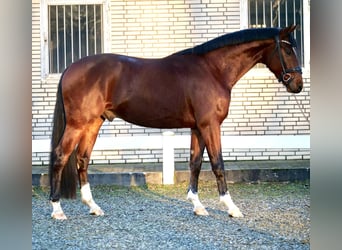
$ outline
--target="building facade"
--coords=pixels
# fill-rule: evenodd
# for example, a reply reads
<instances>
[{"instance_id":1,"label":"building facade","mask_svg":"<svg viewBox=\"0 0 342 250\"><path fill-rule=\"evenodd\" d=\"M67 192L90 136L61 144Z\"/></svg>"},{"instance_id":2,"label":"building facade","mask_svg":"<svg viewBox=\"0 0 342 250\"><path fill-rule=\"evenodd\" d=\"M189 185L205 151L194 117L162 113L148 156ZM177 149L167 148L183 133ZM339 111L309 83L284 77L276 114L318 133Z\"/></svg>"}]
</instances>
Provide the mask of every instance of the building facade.
<instances>
[{"instance_id":1,"label":"building facade","mask_svg":"<svg viewBox=\"0 0 342 250\"><path fill-rule=\"evenodd\" d=\"M47 165L49 160L49 140L51 135L53 112L58 82L63 69L73 61L85 56L97 53L113 53L146 58L157 58L166 56L180 50L192 47L224 34L251 27L282 27L296 23L298 27L295 33L303 71L304 90L295 96L289 93L266 67L258 65L247 73L233 88L229 114L221 129L222 136L236 136L260 140L273 138L272 147L235 147L223 148L224 160L265 160L310 159L310 151L309 147L282 147L289 138L302 138L307 141L310 134L310 0L167 0L163 1L71 0L32 0L32 165ZM99 146L92 152L91 164L153 163L162 161L162 149L137 148L132 147L112 150ZM113 122L105 121L99 133L98 139L111 137L114 141L119 137L149 138L149 136L160 136L165 130L140 127L116 118ZM175 148L175 162L185 162L189 160L189 148ZM172 131L177 135L189 136L190 129L176 129Z\"/></svg>"}]
</instances>

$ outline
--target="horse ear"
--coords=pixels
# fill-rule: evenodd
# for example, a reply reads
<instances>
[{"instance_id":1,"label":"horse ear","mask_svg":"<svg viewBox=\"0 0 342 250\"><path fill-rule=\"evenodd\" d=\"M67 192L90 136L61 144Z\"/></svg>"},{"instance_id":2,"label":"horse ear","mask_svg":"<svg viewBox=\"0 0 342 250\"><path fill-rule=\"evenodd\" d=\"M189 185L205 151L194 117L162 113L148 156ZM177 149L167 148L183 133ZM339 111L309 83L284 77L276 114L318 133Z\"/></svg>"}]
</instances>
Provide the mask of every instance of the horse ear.
<instances>
[{"instance_id":1,"label":"horse ear","mask_svg":"<svg viewBox=\"0 0 342 250\"><path fill-rule=\"evenodd\" d=\"M296 24L292 24L292 25L285 28L281 31L281 32L285 34L289 34L293 32L297 27L297 25Z\"/></svg>"},{"instance_id":2,"label":"horse ear","mask_svg":"<svg viewBox=\"0 0 342 250\"><path fill-rule=\"evenodd\" d=\"M280 31L280 35L283 36L285 36L291 33L296 29L297 25L292 24L292 25L285 28Z\"/></svg>"}]
</instances>

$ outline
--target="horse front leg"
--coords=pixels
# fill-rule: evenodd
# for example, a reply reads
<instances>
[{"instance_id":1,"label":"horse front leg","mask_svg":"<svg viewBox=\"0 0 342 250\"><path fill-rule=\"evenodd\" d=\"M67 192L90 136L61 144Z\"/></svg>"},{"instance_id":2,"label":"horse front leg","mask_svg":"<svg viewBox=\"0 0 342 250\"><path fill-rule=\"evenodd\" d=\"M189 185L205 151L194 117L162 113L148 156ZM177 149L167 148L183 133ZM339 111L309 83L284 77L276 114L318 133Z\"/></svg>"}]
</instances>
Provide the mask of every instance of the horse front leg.
<instances>
[{"instance_id":1,"label":"horse front leg","mask_svg":"<svg viewBox=\"0 0 342 250\"><path fill-rule=\"evenodd\" d=\"M190 161L190 182L187 197L187 199L191 201L194 206L193 210L196 215L208 215L207 211L200 201L198 195L198 180L201 168L204 149L205 145L202 137L197 129L191 129L191 138Z\"/></svg>"},{"instance_id":2,"label":"horse front leg","mask_svg":"<svg viewBox=\"0 0 342 250\"><path fill-rule=\"evenodd\" d=\"M225 175L223 158L222 155L221 144L220 125L216 126L209 126L202 130L202 135L205 141L205 143L210 160L212 168L212 170L215 175L217 183L218 190L220 198L220 202L222 202L227 206L228 210L228 214L233 217L243 217L243 215L233 201L230 195L227 187Z\"/></svg>"},{"instance_id":3,"label":"horse front leg","mask_svg":"<svg viewBox=\"0 0 342 250\"><path fill-rule=\"evenodd\" d=\"M222 202L228 209L228 214L232 217L243 217L243 215L240 210L235 204L232 200L232 199L228 190L227 187L225 176L224 165L221 151L220 151L217 157L212 157L211 159L212 169L216 177L220 198L220 202Z\"/></svg>"},{"instance_id":4,"label":"horse front leg","mask_svg":"<svg viewBox=\"0 0 342 250\"><path fill-rule=\"evenodd\" d=\"M93 215L103 216L105 214L102 210L95 202L93 198L88 180L88 165L90 160L90 156L97 137L98 131L104 121L100 118L89 124L86 130L81 139L77 149L77 167L79 178L81 197L82 202L87 205L90 209L89 213Z\"/></svg>"}]
</instances>

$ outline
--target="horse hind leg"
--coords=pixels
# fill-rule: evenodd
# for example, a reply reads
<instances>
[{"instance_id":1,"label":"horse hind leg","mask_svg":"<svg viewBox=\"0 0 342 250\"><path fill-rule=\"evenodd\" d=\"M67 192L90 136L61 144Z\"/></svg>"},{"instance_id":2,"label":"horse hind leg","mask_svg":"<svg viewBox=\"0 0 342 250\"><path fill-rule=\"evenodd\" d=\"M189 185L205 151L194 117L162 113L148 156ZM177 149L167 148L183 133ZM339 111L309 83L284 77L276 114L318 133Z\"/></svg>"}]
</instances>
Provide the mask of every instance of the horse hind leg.
<instances>
[{"instance_id":1,"label":"horse hind leg","mask_svg":"<svg viewBox=\"0 0 342 250\"><path fill-rule=\"evenodd\" d=\"M198 180L201 168L203 154L205 145L202 137L197 129L191 129L191 137L190 170L190 182L187 197L187 199L191 201L194 206L193 210L194 214L198 215L202 215L206 216L209 215L207 211L200 201L198 194Z\"/></svg>"},{"instance_id":2,"label":"horse hind leg","mask_svg":"<svg viewBox=\"0 0 342 250\"><path fill-rule=\"evenodd\" d=\"M98 132L104 120L100 118L89 124L88 124L87 128L84 133L77 148L77 169L79 177L80 188L81 194L81 199L83 203L87 205L90 209L89 214L101 216L105 214L100 207L96 204L92 196L90 185L88 181L88 176L87 171L91 153L97 137Z\"/></svg>"},{"instance_id":3,"label":"horse hind leg","mask_svg":"<svg viewBox=\"0 0 342 250\"><path fill-rule=\"evenodd\" d=\"M79 135L79 131L73 129L67 126L61 139L59 143L52 153L52 157L50 173L49 172L50 178L50 183L51 187L50 194L50 200L53 210L51 214L51 217L58 220L63 220L67 219L63 211L60 203L61 193L61 189L62 173L64 174L63 170L66 166L73 151L78 141ZM71 171L66 173L72 178L72 174ZM70 186L71 189L74 188Z\"/></svg>"}]
</instances>

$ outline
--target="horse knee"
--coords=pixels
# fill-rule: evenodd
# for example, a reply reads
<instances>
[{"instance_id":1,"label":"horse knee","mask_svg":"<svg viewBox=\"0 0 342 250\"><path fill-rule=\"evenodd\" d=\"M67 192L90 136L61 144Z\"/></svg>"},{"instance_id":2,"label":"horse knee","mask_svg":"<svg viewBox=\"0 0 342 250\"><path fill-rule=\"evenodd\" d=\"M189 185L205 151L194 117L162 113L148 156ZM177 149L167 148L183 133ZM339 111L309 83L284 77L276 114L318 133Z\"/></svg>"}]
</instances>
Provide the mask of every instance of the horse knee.
<instances>
[{"instance_id":1,"label":"horse knee","mask_svg":"<svg viewBox=\"0 0 342 250\"><path fill-rule=\"evenodd\" d=\"M199 173L201 169L202 161L202 156L197 156L199 157L193 157L190 161L190 170L195 173L196 173L200 174Z\"/></svg>"},{"instance_id":2,"label":"horse knee","mask_svg":"<svg viewBox=\"0 0 342 250\"><path fill-rule=\"evenodd\" d=\"M79 179L80 185L81 187L86 184L88 183L88 176L87 172L88 168L88 164L90 159L87 157L78 157L77 160L77 168Z\"/></svg>"},{"instance_id":3,"label":"horse knee","mask_svg":"<svg viewBox=\"0 0 342 250\"><path fill-rule=\"evenodd\" d=\"M191 162L192 165L196 167L201 165L202 163L202 157L198 157L194 158Z\"/></svg>"},{"instance_id":4,"label":"horse knee","mask_svg":"<svg viewBox=\"0 0 342 250\"><path fill-rule=\"evenodd\" d=\"M220 160L211 160L211 166L213 173L214 171L215 176L221 176L224 171L223 159L222 161Z\"/></svg>"},{"instance_id":5,"label":"horse knee","mask_svg":"<svg viewBox=\"0 0 342 250\"><path fill-rule=\"evenodd\" d=\"M215 175L217 179L223 179L225 175L224 170L221 168L213 168L212 170Z\"/></svg>"},{"instance_id":6,"label":"horse knee","mask_svg":"<svg viewBox=\"0 0 342 250\"><path fill-rule=\"evenodd\" d=\"M62 170L64 166L67 162L68 158L67 157L64 153L59 151L60 150L55 150L52 154L52 160L51 165L52 163L52 169L54 172L58 172Z\"/></svg>"},{"instance_id":7,"label":"horse knee","mask_svg":"<svg viewBox=\"0 0 342 250\"><path fill-rule=\"evenodd\" d=\"M88 167L88 164L90 159L87 157L77 157L77 167L79 171L86 171Z\"/></svg>"}]
</instances>

